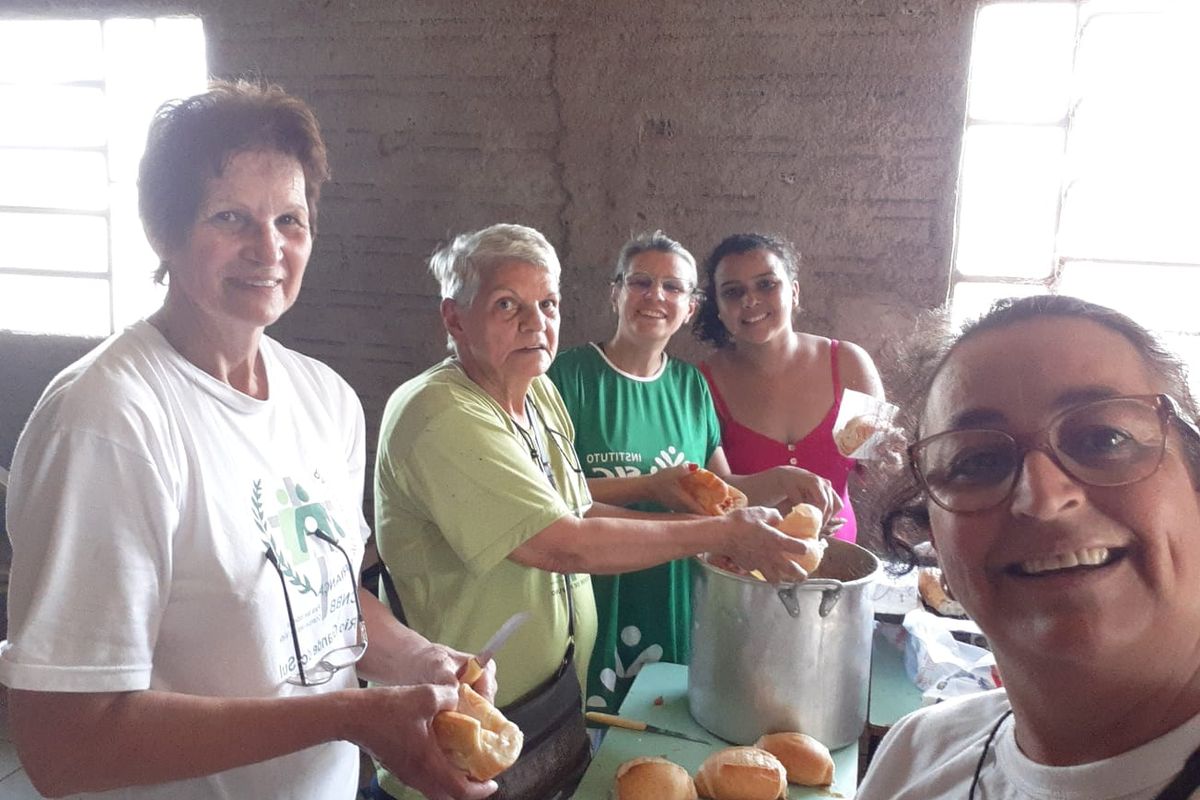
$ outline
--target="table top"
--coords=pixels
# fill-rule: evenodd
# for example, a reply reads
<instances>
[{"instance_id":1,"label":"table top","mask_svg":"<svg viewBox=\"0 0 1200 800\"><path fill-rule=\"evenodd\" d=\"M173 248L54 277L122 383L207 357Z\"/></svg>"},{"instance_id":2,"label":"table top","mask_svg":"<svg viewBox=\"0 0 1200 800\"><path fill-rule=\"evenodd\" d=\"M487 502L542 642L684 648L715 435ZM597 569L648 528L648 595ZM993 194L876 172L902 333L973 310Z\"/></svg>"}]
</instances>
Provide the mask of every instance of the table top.
<instances>
[{"instance_id":1,"label":"table top","mask_svg":"<svg viewBox=\"0 0 1200 800\"><path fill-rule=\"evenodd\" d=\"M877 627L873 635L870 696L868 710L868 725L878 728L888 728L909 712L922 706L922 691L914 684L905 671L903 651L887 639Z\"/></svg>"},{"instance_id":2,"label":"table top","mask_svg":"<svg viewBox=\"0 0 1200 800\"><path fill-rule=\"evenodd\" d=\"M640 756L661 756L681 765L694 775L708 754L730 745L702 728L689 714L687 699L687 666L655 662L642 667L620 709L623 716L711 741L712 745L708 746L671 737L614 728L610 729L575 794L576 800L608 800L618 767L627 760ZM858 741L832 752L835 765L835 781L831 787L812 788L789 785L789 800L805 798L853 797L857 786Z\"/></svg>"}]
</instances>

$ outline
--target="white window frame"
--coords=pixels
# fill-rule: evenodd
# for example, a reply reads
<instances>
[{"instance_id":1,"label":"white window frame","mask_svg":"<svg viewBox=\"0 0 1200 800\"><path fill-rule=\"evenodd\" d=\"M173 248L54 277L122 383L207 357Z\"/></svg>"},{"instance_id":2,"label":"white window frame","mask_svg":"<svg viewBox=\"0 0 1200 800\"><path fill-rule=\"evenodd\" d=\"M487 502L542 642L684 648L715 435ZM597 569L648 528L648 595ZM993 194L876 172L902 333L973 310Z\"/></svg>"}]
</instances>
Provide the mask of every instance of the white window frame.
<instances>
[{"instance_id":1,"label":"white window frame","mask_svg":"<svg viewBox=\"0 0 1200 800\"><path fill-rule=\"evenodd\" d=\"M1183 3L1178 0L1057 0L1053 5L1075 7L1075 33L1071 55L1071 89L1068 103L1059 119L1034 122L1007 119L979 119L972 117L969 98L964 128L963 153L958 176L954 243L952 254L949 299L953 318L960 323L987 309L981 297L968 295L971 285L1000 284L995 293L986 288L980 293L995 298L1011 294L1061 293L1065 274L1086 264L1094 266L1093 274L1082 278L1076 271L1073 287L1066 287L1081 297L1118 308L1154 328L1193 365L1192 373L1200 373L1200 313L1193 321L1168 323L1163 327L1131 297L1128 305L1119 293L1099 286L1101 270L1120 273L1143 268L1162 269L1182 278L1178 286L1159 286L1161 292L1183 291L1182 287L1200 279L1200 250L1186 260L1146 258L1115 257L1073 250L1064 241L1065 202L1075 176L1068 167L1075 114L1081 100L1081 76L1078 55L1086 24L1103 16L1121 14L1183 14ZM1022 276L1020 267L1008 273L963 271L962 264L963 205L965 198L964 180L969 138L974 131L999 124L1061 129L1064 143L1060 164L1059 191L1054 213L1054 251L1047 254L1044 274ZM978 38L980 15L989 7L1003 5L1052 5L1047 0L984 0L978 4L974 36ZM1178 97L1178 103L1193 103L1190 97ZM1197 18L1182 16L1191 25ZM955 301L960 297L965 298L960 308ZM1004 220L995 220L998 227L1006 224ZM1200 212L1194 224L1200 227Z\"/></svg>"},{"instance_id":2,"label":"white window frame","mask_svg":"<svg viewBox=\"0 0 1200 800\"><path fill-rule=\"evenodd\" d=\"M162 289L151 284L157 260L143 236L136 210L136 169L152 113L162 101L203 91L207 81L203 21L193 16L70 18L0 18L0 26L8 26L14 37L26 33L32 38L53 25L65 26L63 49L73 42L66 29L91 37L91 25L98 28L102 61L100 76L42 75L0 57L0 89L11 91L13 98L66 89L99 90L105 130L94 134L96 144L33 142L19 134L7 135L0 121L0 154L43 153L62 154L65 161L75 154L101 154L107 176L103 201L81 208L36 196L39 188L17 177L0 202L0 214L15 214L36 227L38 218L73 217L103 219L106 245L102 269L89 270L63 263L48 267L39 265L26 254L0 253L0 279L7 279L9 299L0 296L0 330L93 337L105 337L153 310L161 301ZM72 315L57 303L81 302L86 313ZM37 297L50 302L55 297L53 309L38 308ZM70 118L72 111L55 108L53 117ZM108 299L103 309L94 306L101 293ZM122 47L132 37L137 37L139 48ZM42 283L36 289L25 278Z\"/></svg>"}]
</instances>

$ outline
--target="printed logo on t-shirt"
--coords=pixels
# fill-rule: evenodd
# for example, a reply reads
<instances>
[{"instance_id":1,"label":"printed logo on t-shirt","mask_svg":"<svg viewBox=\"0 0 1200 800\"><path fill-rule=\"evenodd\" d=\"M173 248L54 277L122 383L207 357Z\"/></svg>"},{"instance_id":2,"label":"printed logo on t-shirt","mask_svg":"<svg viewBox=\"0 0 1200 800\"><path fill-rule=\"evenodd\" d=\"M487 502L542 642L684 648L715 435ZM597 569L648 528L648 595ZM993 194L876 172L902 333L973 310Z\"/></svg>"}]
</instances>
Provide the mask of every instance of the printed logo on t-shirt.
<instances>
[{"instance_id":1,"label":"printed logo on t-shirt","mask_svg":"<svg viewBox=\"0 0 1200 800\"><path fill-rule=\"evenodd\" d=\"M263 480L254 481L251 494L251 510L264 547L274 554L283 583L280 591L287 591L303 663L308 664L335 647L353 642L357 621L355 598L357 582L347 563L347 558L333 546L312 534L319 529L344 547L349 544L345 531L337 521L328 502L315 500L313 494L326 488L318 473L314 473L306 484L290 477L283 477L274 492L264 492ZM280 659L277 667L280 679L294 675L297 671L291 624L279 631Z\"/></svg>"},{"instance_id":2,"label":"printed logo on t-shirt","mask_svg":"<svg viewBox=\"0 0 1200 800\"><path fill-rule=\"evenodd\" d=\"M588 477L610 478L615 477L632 477L644 474L653 474L662 469L673 467L685 463L688 459L683 451L672 445L666 448L653 458L653 463L644 473L641 465L644 461L642 453L614 451L587 454L585 461L591 473Z\"/></svg>"}]
</instances>

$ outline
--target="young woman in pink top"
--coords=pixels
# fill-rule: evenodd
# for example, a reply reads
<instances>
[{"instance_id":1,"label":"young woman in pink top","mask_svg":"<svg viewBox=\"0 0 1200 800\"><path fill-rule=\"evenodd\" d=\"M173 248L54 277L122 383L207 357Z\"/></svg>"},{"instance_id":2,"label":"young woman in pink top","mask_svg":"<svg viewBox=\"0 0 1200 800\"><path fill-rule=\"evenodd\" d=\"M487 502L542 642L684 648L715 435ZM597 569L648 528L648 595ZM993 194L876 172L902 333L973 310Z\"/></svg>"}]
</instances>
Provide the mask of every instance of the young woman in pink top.
<instances>
[{"instance_id":1,"label":"young woman in pink top","mask_svg":"<svg viewBox=\"0 0 1200 800\"><path fill-rule=\"evenodd\" d=\"M853 542L856 538L856 521L847 492L848 478L856 462L841 455L831 437L844 387L883 398L883 387L876 368L868 354L859 346L794 330L793 317L799 306L798 253L787 241L760 234L735 234L720 242L705 263L705 297L693 326L696 337L717 349L700 367L711 389L722 430L722 445L732 473L749 474L783 464L798 466L829 479L843 501L845 524L836 536Z\"/></svg>"}]
</instances>

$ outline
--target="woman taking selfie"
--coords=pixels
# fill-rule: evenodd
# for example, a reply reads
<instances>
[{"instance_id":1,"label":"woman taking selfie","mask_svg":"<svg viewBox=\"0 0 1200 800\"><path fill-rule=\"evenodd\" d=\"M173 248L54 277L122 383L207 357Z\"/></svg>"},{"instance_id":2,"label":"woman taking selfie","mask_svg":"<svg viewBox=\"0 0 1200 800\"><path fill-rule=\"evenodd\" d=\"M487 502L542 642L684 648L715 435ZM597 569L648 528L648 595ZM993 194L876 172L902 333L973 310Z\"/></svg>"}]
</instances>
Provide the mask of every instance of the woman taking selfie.
<instances>
[{"instance_id":1,"label":"woman taking selfie","mask_svg":"<svg viewBox=\"0 0 1200 800\"><path fill-rule=\"evenodd\" d=\"M929 535L948 585L991 643L1005 688L921 709L898 723L885 738L857 795L860 800L1085 798L1089 800L1183 800L1200 788L1200 506L1200 434L1182 366L1144 328L1114 311L1065 296L1002 301L958 337L935 342L914 360L909 453L912 477L896 488L884 535L900 552Z\"/></svg>"}]
</instances>

